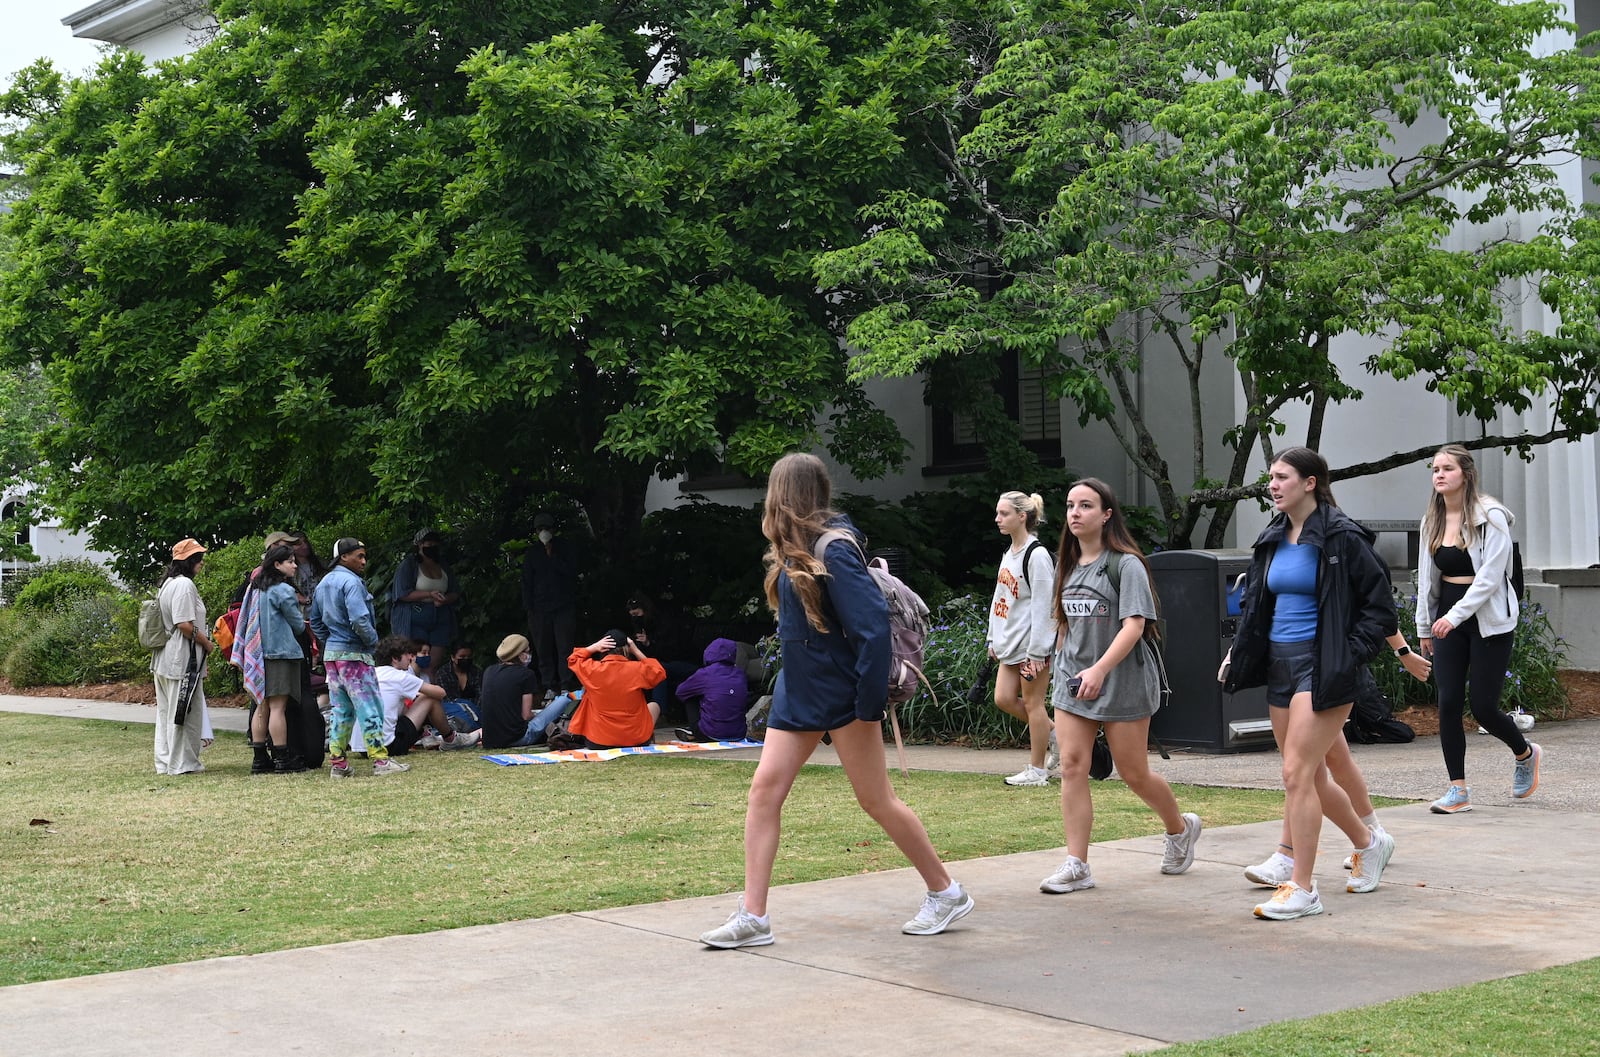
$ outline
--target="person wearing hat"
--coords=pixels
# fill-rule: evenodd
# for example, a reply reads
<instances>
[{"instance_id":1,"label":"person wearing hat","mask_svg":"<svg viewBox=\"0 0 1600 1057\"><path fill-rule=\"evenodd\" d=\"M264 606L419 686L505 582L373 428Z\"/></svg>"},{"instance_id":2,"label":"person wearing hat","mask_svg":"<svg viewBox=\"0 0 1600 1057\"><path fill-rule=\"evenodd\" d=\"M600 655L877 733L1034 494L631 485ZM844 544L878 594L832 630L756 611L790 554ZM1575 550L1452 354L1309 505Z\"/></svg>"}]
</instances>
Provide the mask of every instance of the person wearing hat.
<instances>
[{"instance_id":1,"label":"person wearing hat","mask_svg":"<svg viewBox=\"0 0 1600 1057\"><path fill-rule=\"evenodd\" d=\"M565 661L575 644L577 623L578 567L574 549L570 541L556 534L556 520L548 512L541 512L535 518L536 542L530 543L524 555L521 590L542 686L548 700L561 690L572 691L580 685Z\"/></svg>"},{"instance_id":2,"label":"person wearing hat","mask_svg":"<svg viewBox=\"0 0 1600 1057\"><path fill-rule=\"evenodd\" d=\"M151 668L157 697L157 716L154 739L154 759L156 774L171 775L199 773L205 770L198 757L202 744L205 703L203 681L206 659L216 645L207 633L206 609L193 579L203 566L206 548L193 538L185 538L171 548L172 560L159 587L158 600L162 623L169 636L166 646L152 654ZM181 686L192 663L200 666L201 684L195 687L182 721L177 716Z\"/></svg>"},{"instance_id":3,"label":"person wearing hat","mask_svg":"<svg viewBox=\"0 0 1600 1057\"><path fill-rule=\"evenodd\" d=\"M373 763L374 776L383 776L410 770L409 765L389 758L383 739L383 708L376 677L373 651L378 643L371 596L361 576L367 566L367 547L358 538L344 537L335 542L335 566L316 588L310 618L313 631L321 645L332 711L329 735L330 774L337 779L352 776L346 756L356 715L361 717L366 750Z\"/></svg>"},{"instance_id":4,"label":"person wearing hat","mask_svg":"<svg viewBox=\"0 0 1600 1057\"><path fill-rule=\"evenodd\" d=\"M413 550L400 563L395 572L389 594L389 618L391 634L429 645L432 652L442 656L456 636L457 624L456 615L461 593L456 577L440 560L441 535L431 528L417 531L413 541Z\"/></svg>"},{"instance_id":5,"label":"person wearing hat","mask_svg":"<svg viewBox=\"0 0 1600 1057\"><path fill-rule=\"evenodd\" d=\"M572 698L561 695L535 713L534 703L538 688L537 676L528 666L531 659L530 645L527 638L519 634L510 634L503 639L496 651L499 662L482 672L478 704L482 729L482 746L487 749L517 748L547 741L550 729L572 703Z\"/></svg>"}]
</instances>

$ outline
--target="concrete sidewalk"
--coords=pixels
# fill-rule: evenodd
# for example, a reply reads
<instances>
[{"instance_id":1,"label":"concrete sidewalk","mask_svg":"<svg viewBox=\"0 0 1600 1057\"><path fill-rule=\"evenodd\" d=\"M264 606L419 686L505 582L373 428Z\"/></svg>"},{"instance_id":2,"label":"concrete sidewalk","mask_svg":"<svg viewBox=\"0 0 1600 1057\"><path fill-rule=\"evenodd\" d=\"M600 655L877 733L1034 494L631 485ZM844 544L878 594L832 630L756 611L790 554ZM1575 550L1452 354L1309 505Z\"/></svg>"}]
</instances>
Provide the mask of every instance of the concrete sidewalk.
<instances>
[{"instance_id":1,"label":"concrete sidewalk","mask_svg":"<svg viewBox=\"0 0 1600 1057\"><path fill-rule=\"evenodd\" d=\"M1091 1056L1135 1051L1600 956L1600 908L1588 879L1600 871L1600 819L1589 806L1563 806L1567 787L1589 783L1587 763L1600 747L1600 722L1572 722L1534 733L1547 752L1540 790L1530 801L1510 801L1504 747L1469 738L1476 811L1440 817L1413 803L1380 812L1399 847L1380 891L1363 897L1344 893L1339 834L1326 828L1318 871L1327 914L1287 924L1255 920L1249 908L1268 894L1241 876L1277 842L1277 821L1208 831L1187 875L1161 876L1159 837L1102 843L1093 848L1097 889L1064 896L1039 894L1036 882L1056 866L1060 851L1017 854L952 864L979 906L943 937L906 937L898 931L920 900L919 880L909 869L775 888L771 904L777 943L750 951L707 951L693 938L733 910L730 895L200 962L0 989L0 1053L274 1055L335 1049L355 1053L480 1055L601 1053L623 1055L815 1053L860 1055L1052 1050ZM1432 798L1442 783L1436 738L1405 746L1357 747L1362 764L1378 792ZM1177 756L1159 766L1175 780L1200 784L1275 785L1275 753L1228 757ZM917 765L1009 774L1016 760L963 750L918 750Z\"/></svg>"}]
</instances>

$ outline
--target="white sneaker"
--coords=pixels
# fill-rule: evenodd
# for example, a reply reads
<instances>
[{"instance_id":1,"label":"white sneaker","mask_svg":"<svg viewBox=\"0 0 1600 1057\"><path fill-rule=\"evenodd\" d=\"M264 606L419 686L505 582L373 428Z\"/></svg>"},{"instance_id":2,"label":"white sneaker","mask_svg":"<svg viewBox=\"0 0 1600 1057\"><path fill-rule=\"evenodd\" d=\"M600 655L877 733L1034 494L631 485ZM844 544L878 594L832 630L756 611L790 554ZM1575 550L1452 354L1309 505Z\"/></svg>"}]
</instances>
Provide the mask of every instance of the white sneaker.
<instances>
[{"instance_id":1,"label":"white sneaker","mask_svg":"<svg viewBox=\"0 0 1600 1057\"><path fill-rule=\"evenodd\" d=\"M1287 920L1319 914L1324 911L1314 882L1309 891L1301 888L1290 880L1278 887L1273 897L1266 902L1255 907L1253 912L1257 918L1276 920Z\"/></svg>"},{"instance_id":2,"label":"white sneaker","mask_svg":"<svg viewBox=\"0 0 1600 1057\"><path fill-rule=\"evenodd\" d=\"M1174 875L1183 873L1191 866L1195 855L1196 845L1202 829L1202 820L1195 813L1182 813L1183 829L1180 834L1166 834L1162 865L1160 869L1161 874Z\"/></svg>"},{"instance_id":3,"label":"white sneaker","mask_svg":"<svg viewBox=\"0 0 1600 1057\"><path fill-rule=\"evenodd\" d=\"M957 885L954 895L946 896L931 892L927 892L917 915L903 925L902 932L909 935L934 935L942 932L951 924L971 912L975 905L974 901L961 886Z\"/></svg>"},{"instance_id":4,"label":"white sneaker","mask_svg":"<svg viewBox=\"0 0 1600 1057\"><path fill-rule=\"evenodd\" d=\"M1096 887L1090 871L1089 865L1076 857L1069 855L1059 868L1052 874L1040 882L1040 891L1055 894L1063 894Z\"/></svg>"},{"instance_id":5,"label":"white sneaker","mask_svg":"<svg viewBox=\"0 0 1600 1057\"><path fill-rule=\"evenodd\" d=\"M1279 852L1275 853L1262 863L1246 868L1245 873L1246 878L1255 884L1271 888L1276 888L1292 879L1293 860Z\"/></svg>"},{"instance_id":6,"label":"white sneaker","mask_svg":"<svg viewBox=\"0 0 1600 1057\"><path fill-rule=\"evenodd\" d=\"M438 749L443 742L442 736L438 734L427 734L418 739L414 747L420 749Z\"/></svg>"},{"instance_id":7,"label":"white sneaker","mask_svg":"<svg viewBox=\"0 0 1600 1057\"><path fill-rule=\"evenodd\" d=\"M1392 856L1395 846L1394 838L1382 830L1372 830L1372 843L1368 848L1352 854L1352 872L1347 884L1347 893L1368 893L1376 890L1379 886L1382 874Z\"/></svg>"},{"instance_id":8,"label":"white sneaker","mask_svg":"<svg viewBox=\"0 0 1600 1057\"><path fill-rule=\"evenodd\" d=\"M373 767L373 775L378 777L406 772L412 768L409 764L390 758L375 760Z\"/></svg>"},{"instance_id":9,"label":"white sneaker","mask_svg":"<svg viewBox=\"0 0 1600 1057\"><path fill-rule=\"evenodd\" d=\"M1347 855L1343 861L1343 869L1349 871L1353 869L1354 865L1354 854ZM1374 826L1369 826L1369 832L1376 834L1381 833L1387 835L1381 824Z\"/></svg>"},{"instance_id":10,"label":"white sneaker","mask_svg":"<svg viewBox=\"0 0 1600 1057\"><path fill-rule=\"evenodd\" d=\"M774 943L770 922L764 923L746 911L742 896L736 910L722 926L704 933L700 937L700 942L709 947L723 949L767 945Z\"/></svg>"},{"instance_id":11,"label":"white sneaker","mask_svg":"<svg viewBox=\"0 0 1600 1057\"><path fill-rule=\"evenodd\" d=\"M473 748L481 743L482 735L481 729L456 734L452 740L442 740L438 748L442 750L463 750Z\"/></svg>"},{"instance_id":12,"label":"white sneaker","mask_svg":"<svg viewBox=\"0 0 1600 1057\"><path fill-rule=\"evenodd\" d=\"M1050 732L1048 746L1044 766L1047 773L1059 773L1060 767L1060 753L1054 728Z\"/></svg>"},{"instance_id":13,"label":"white sneaker","mask_svg":"<svg viewBox=\"0 0 1600 1057\"><path fill-rule=\"evenodd\" d=\"M1012 786L1047 786L1049 782L1049 772L1045 769L1028 764L1020 773L1004 778L1005 784Z\"/></svg>"}]
</instances>

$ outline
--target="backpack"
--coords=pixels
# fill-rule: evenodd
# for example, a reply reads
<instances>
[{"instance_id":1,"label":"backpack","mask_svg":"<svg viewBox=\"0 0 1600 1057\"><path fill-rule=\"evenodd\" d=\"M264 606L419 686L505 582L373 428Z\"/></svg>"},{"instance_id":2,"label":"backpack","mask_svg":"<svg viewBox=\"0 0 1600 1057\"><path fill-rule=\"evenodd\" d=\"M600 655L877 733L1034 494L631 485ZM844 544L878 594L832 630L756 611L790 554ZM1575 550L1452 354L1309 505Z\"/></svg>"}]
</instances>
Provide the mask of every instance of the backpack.
<instances>
[{"instance_id":1,"label":"backpack","mask_svg":"<svg viewBox=\"0 0 1600 1057\"><path fill-rule=\"evenodd\" d=\"M903 744L896 709L897 705L915 696L919 681L926 686L937 707L937 699L922 670L928 627L929 609L921 597L891 572L884 558L868 559L854 535L841 530L827 530L819 537L813 548L813 554L820 563L828 545L835 540L847 540L861 553L869 574L885 599L888 609L891 649L891 662L888 682L887 703L902 775L907 771Z\"/></svg>"},{"instance_id":2,"label":"backpack","mask_svg":"<svg viewBox=\"0 0 1600 1057\"><path fill-rule=\"evenodd\" d=\"M137 636L140 646L147 650L154 651L162 649L170 639L170 632L166 629L162 620L159 600L155 597L141 602L137 621Z\"/></svg>"},{"instance_id":3,"label":"backpack","mask_svg":"<svg viewBox=\"0 0 1600 1057\"><path fill-rule=\"evenodd\" d=\"M236 640L237 627L242 606L234 605L218 618L213 625L212 636L224 661L232 662L232 647Z\"/></svg>"},{"instance_id":4,"label":"backpack","mask_svg":"<svg viewBox=\"0 0 1600 1057\"><path fill-rule=\"evenodd\" d=\"M1512 546L1512 556L1508 568L1508 577L1512 594L1520 601L1526 599L1524 573L1519 544L1513 539Z\"/></svg>"},{"instance_id":5,"label":"backpack","mask_svg":"<svg viewBox=\"0 0 1600 1057\"><path fill-rule=\"evenodd\" d=\"M1358 689L1353 707L1345 725L1344 732L1348 742L1361 744L1384 743L1408 743L1414 740L1415 732L1409 725L1392 717L1392 704L1379 687L1367 668L1361 668Z\"/></svg>"}]
</instances>

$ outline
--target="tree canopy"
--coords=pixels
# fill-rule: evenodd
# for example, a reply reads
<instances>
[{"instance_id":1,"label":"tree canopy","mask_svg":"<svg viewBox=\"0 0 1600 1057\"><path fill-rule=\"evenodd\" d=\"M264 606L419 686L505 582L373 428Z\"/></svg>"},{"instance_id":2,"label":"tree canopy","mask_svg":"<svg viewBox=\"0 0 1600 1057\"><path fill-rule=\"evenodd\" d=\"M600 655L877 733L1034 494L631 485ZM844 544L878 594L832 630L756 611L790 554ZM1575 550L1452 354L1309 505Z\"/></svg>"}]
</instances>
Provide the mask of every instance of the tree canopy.
<instances>
[{"instance_id":1,"label":"tree canopy","mask_svg":"<svg viewBox=\"0 0 1600 1057\"><path fill-rule=\"evenodd\" d=\"M565 493L620 547L637 528L649 476L717 466L757 474L786 449L820 444L865 477L901 462L905 442L848 376L839 337L852 303L817 290L810 263L818 251L858 240L861 206L920 171L919 190L938 177L910 145L928 139L916 126L960 64L927 2L748 5L737 1L483 5L472 0L222 0L220 33L192 56L148 69L133 55L108 56L92 79L70 82L36 65L2 101L14 124L7 145L26 165L30 194L9 219L15 262L0 282L0 349L9 365L41 364L62 422L41 439L46 495L66 520L136 565L161 542L196 533L227 540L259 531L264 519L322 524L359 502L435 515L442 494L493 507L511 534L530 499Z\"/></svg>"},{"instance_id":2,"label":"tree canopy","mask_svg":"<svg viewBox=\"0 0 1600 1057\"><path fill-rule=\"evenodd\" d=\"M945 153L949 194L919 195L898 188L867 207L872 237L822 256L817 273L824 284L866 291L871 306L849 325L857 375L898 375L987 360L1008 349L1047 371L1054 391L1111 428L1137 471L1155 483L1171 545L1187 547L1204 512L1216 505L1206 545L1220 546L1233 503L1259 489L1247 476L1254 453L1270 454L1290 406L1310 405L1305 443L1317 448L1328 404L1360 397L1359 380L1340 373L1332 343L1351 334L1380 340L1362 367L1382 379L1419 376L1463 413L1485 419L1547 403L1552 429L1473 442L1519 448L1596 431L1598 282L1594 219L1561 183L1561 165L1600 155L1600 62L1580 46L1551 47L1566 32L1561 5L1539 2L1346 2L1342 0L1205 0L1181 4L1024 0L1002 30L996 59L953 105L982 115ZM1139 371L1152 384L1187 393L1191 423L1181 454L1164 451L1133 381ZM1202 381L1218 362L1237 374L1244 414L1202 399ZM1521 328L1519 302L1536 296L1560 316L1549 334ZM1208 479L1205 458L1226 443L1234 449L1226 480ZM1413 452L1334 471L1343 480L1419 457ZM1176 350L1169 359L1149 355L1157 342ZM1175 462L1197 486L1183 492Z\"/></svg>"}]
</instances>

